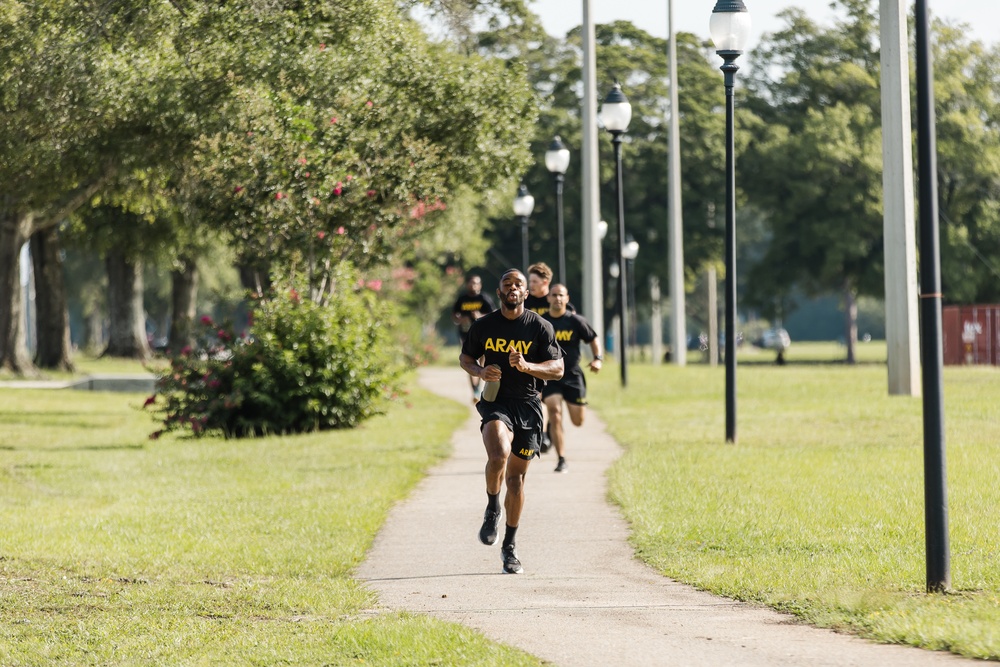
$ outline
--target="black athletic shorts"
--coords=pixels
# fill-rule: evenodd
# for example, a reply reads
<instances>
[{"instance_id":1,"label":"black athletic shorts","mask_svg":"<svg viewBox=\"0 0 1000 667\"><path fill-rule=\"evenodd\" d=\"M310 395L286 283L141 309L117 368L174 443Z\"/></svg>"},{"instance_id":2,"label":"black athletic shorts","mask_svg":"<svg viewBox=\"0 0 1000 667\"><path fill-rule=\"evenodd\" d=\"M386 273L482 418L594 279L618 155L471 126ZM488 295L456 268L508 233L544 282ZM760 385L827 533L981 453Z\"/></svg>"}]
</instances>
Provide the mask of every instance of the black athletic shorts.
<instances>
[{"instance_id":1,"label":"black athletic shorts","mask_svg":"<svg viewBox=\"0 0 1000 667\"><path fill-rule=\"evenodd\" d=\"M578 367L565 375L560 380L552 381L547 381L542 390L542 395L543 399L556 394L560 394L567 403L577 405L587 405L586 392L586 382L582 369Z\"/></svg>"},{"instance_id":2,"label":"black athletic shorts","mask_svg":"<svg viewBox=\"0 0 1000 667\"><path fill-rule=\"evenodd\" d=\"M498 400L493 402L482 400L477 403L476 407L482 417L481 430L490 421L498 420L505 424L513 433L513 438L511 450L512 454L524 460L530 460L539 453L542 431L542 419L541 404L539 400L523 400Z\"/></svg>"}]
</instances>

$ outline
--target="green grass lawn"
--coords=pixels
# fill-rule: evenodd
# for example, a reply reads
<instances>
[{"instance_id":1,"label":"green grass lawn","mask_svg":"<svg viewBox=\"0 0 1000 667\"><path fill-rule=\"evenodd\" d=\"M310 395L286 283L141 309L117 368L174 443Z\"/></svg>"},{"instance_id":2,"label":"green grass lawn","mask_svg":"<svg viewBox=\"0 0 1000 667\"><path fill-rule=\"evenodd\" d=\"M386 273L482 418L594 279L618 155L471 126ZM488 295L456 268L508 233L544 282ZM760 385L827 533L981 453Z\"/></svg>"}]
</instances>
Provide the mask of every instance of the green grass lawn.
<instances>
[{"instance_id":1,"label":"green grass lawn","mask_svg":"<svg viewBox=\"0 0 1000 667\"><path fill-rule=\"evenodd\" d=\"M144 396L55 390L0 390L0 665L176 665L180 664L323 665L371 664L384 665L539 665L535 658L489 641L472 630L414 615L376 612L376 596L351 577L392 504L406 496L429 466L447 454L450 434L467 416L466 408L418 390L357 430L243 441L166 437L152 442L147 436L156 426L140 408Z\"/></svg>"},{"instance_id":2,"label":"green grass lawn","mask_svg":"<svg viewBox=\"0 0 1000 667\"><path fill-rule=\"evenodd\" d=\"M695 364L683 367L630 364L628 389L621 390L615 364L590 383L590 400L626 452L610 472L610 494L632 525L632 542L640 556L667 576L731 598L765 603L820 626L846 629L877 640L953 651L967 656L1000 659L1000 482L1000 370L993 368L946 368L945 395L952 593L945 595L926 595L921 399L887 396L887 373L874 343L869 363L853 367L827 363L836 347L793 345L789 365L745 364L738 368L738 445L725 445L724 369Z\"/></svg>"}]
</instances>

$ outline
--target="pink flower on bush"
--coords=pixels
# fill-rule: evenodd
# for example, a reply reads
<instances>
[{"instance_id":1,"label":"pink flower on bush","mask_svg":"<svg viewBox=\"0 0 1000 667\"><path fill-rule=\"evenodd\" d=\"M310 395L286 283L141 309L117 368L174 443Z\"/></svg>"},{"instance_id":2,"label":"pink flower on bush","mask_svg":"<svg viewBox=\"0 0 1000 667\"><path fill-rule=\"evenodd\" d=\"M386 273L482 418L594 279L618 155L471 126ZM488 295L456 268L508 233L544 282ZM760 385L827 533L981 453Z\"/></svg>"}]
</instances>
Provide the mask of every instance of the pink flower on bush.
<instances>
[{"instance_id":1,"label":"pink flower on bush","mask_svg":"<svg viewBox=\"0 0 1000 667\"><path fill-rule=\"evenodd\" d=\"M311 176L311 172L305 172L304 174L304 178L308 178Z\"/></svg>"},{"instance_id":2,"label":"pink flower on bush","mask_svg":"<svg viewBox=\"0 0 1000 667\"><path fill-rule=\"evenodd\" d=\"M331 193L335 196L340 196L342 193L342 188L338 183L338 186L334 187Z\"/></svg>"},{"instance_id":3,"label":"pink flower on bush","mask_svg":"<svg viewBox=\"0 0 1000 667\"><path fill-rule=\"evenodd\" d=\"M346 232L345 228L343 226L339 226L341 227L338 227L337 232L338 235L344 235Z\"/></svg>"},{"instance_id":4,"label":"pink flower on bush","mask_svg":"<svg viewBox=\"0 0 1000 667\"><path fill-rule=\"evenodd\" d=\"M145 401L143 405L143 409L151 405L155 402L156 398L156 394L149 396Z\"/></svg>"},{"instance_id":5,"label":"pink flower on bush","mask_svg":"<svg viewBox=\"0 0 1000 667\"><path fill-rule=\"evenodd\" d=\"M323 240L326 236L326 232L324 231L319 231L316 236L319 240Z\"/></svg>"},{"instance_id":6,"label":"pink flower on bush","mask_svg":"<svg viewBox=\"0 0 1000 667\"><path fill-rule=\"evenodd\" d=\"M236 187L235 185L234 191L235 193L239 193L243 191L243 187L238 185Z\"/></svg>"},{"instance_id":7,"label":"pink flower on bush","mask_svg":"<svg viewBox=\"0 0 1000 667\"><path fill-rule=\"evenodd\" d=\"M367 286L370 289L377 292L381 290L382 286L382 281L377 279L375 280L368 281Z\"/></svg>"},{"instance_id":8,"label":"pink flower on bush","mask_svg":"<svg viewBox=\"0 0 1000 667\"><path fill-rule=\"evenodd\" d=\"M373 107L373 103L370 99L366 102L366 106L370 108Z\"/></svg>"},{"instance_id":9,"label":"pink flower on bush","mask_svg":"<svg viewBox=\"0 0 1000 667\"><path fill-rule=\"evenodd\" d=\"M324 51L326 48L326 44L324 43L320 43L319 46L320 51Z\"/></svg>"},{"instance_id":10,"label":"pink flower on bush","mask_svg":"<svg viewBox=\"0 0 1000 667\"><path fill-rule=\"evenodd\" d=\"M212 318L207 315L203 315L200 320L203 325L209 326L212 326L213 324Z\"/></svg>"},{"instance_id":11,"label":"pink flower on bush","mask_svg":"<svg viewBox=\"0 0 1000 667\"><path fill-rule=\"evenodd\" d=\"M300 303L300 296L296 289L292 288L289 291L290 299L295 303Z\"/></svg>"},{"instance_id":12,"label":"pink flower on bush","mask_svg":"<svg viewBox=\"0 0 1000 667\"><path fill-rule=\"evenodd\" d=\"M304 157L300 158L299 158L298 162L301 164L307 164L307 159Z\"/></svg>"},{"instance_id":13,"label":"pink flower on bush","mask_svg":"<svg viewBox=\"0 0 1000 667\"><path fill-rule=\"evenodd\" d=\"M282 192L277 192L275 196L275 199L278 200L282 200L285 196Z\"/></svg>"},{"instance_id":14,"label":"pink flower on bush","mask_svg":"<svg viewBox=\"0 0 1000 667\"><path fill-rule=\"evenodd\" d=\"M349 181L353 180L353 175L348 174L346 177L346 180Z\"/></svg>"},{"instance_id":15,"label":"pink flower on bush","mask_svg":"<svg viewBox=\"0 0 1000 667\"><path fill-rule=\"evenodd\" d=\"M330 124L335 124L338 122L338 118L336 117L331 117L330 122Z\"/></svg>"},{"instance_id":16,"label":"pink flower on bush","mask_svg":"<svg viewBox=\"0 0 1000 667\"><path fill-rule=\"evenodd\" d=\"M375 196L377 194L375 190L368 190L366 194L367 194L367 197L371 198Z\"/></svg>"},{"instance_id":17,"label":"pink flower on bush","mask_svg":"<svg viewBox=\"0 0 1000 667\"><path fill-rule=\"evenodd\" d=\"M219 329L217 332L217 336L221 341L226 342L231 341L231 336L227 330L223 329Z\"/></svg>"},{"instance_id":18,"label":"pink flower on bush","mask_svg":"<svg viewBox=\"0 0 1000 667\"><path fill-rule=\"evenodd\" d=\"M187 356L191 354L192 348L189 346L184 346L181 351L181 355L183 356Z\"/></svg>"}]
</instances>

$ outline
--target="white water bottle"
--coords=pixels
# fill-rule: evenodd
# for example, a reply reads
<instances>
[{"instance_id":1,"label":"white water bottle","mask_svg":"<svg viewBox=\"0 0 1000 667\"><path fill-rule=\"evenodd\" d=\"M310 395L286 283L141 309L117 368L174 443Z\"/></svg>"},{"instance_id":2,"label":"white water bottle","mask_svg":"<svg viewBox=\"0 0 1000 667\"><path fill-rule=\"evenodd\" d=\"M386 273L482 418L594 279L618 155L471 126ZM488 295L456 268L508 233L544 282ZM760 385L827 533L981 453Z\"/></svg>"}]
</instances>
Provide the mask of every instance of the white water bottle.
<instances>
[{"instance_id":1,"label":"white water bottle","mask_svg":"<svg viewBox=\"0 0 1000 667\"><path fill-rule=\"evenodd\" d=\"M491 402L496 399L500 385L500 380L494 381L486 381L482 395L482 399L486 401ZM496 368L499 370L499 366L495 364L490 365Z\"/></svg>"}]
</instances>

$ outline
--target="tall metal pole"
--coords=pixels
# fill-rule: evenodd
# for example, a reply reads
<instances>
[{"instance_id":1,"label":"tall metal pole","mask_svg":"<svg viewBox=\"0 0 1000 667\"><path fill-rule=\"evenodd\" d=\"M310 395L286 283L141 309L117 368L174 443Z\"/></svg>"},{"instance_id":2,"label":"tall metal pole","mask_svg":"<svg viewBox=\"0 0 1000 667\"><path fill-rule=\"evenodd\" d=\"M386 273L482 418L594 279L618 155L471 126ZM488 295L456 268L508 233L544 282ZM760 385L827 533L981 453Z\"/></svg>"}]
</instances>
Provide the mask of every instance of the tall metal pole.
<instances>
[{"instance_id":1,"label":"tall metal pole","mask_svg":"<svg viewBox=\"0 0 1000 667\"><path fill-rule=\"evenodd\" d=\"M582 181L581 186L582 208L583 273L582 278L582 313L586 315L597 335L599 340L603 340L605 331L604 314L603 269L601 251L601 240L597 228L598 222L601 218L599 188L597 106L595 30L591 4L592 0L583 0L583 19L581 36L582 48L583 95L582 104L582 142L581 149Z\"/></svg>"},{"instance_id":2,"label":"tall metal pole","mask_svg":"<svg viewBox=\"0 0 1000 667\"><path fill-rule=\"evenodd\" d=\"M917 262L915 228L909 62L907 27L907 2L903 0L880 0L881 68L881 93L883 156L885 298L888 386L889 395L920 396L919 361Z\"/></svg>"},{"instance_id":3,"label":"tall metal pole","mask_svg":"<svg viewBox=\"0 0 1000 667\"><path fill-rule=\"evenodd\" d=\"M927 588L929 592L942 592L950 588L950 574L942 374L943 365L939 230L937 192L936 148L932 62L926 0L915 0L917 98L920 243L920 296L924 447Z\"/></svg>"},{"instance_id":4,"label":"tall metal pole","mask_svg":"<svg viewBox=\"0 0 1000 667\"><path fill-rule=\"evenodd\" d=\"M557 221L559 274L560 282L565 286L567 285L566 268L564 227L563 204L564 174L555 173L557 208Z\"/></svg>"},{"instance_id":5,"label":"tall metal pole","mask_svg":"<svg viewBox=\"0 0 1000 667\"><path fill-rule=\"evenodd\" d=\"M679 131L679 113L676 36L673 14L673 0L668 0L670 107L668 171L669 175L668 214L668 266L671 309L670 344L671 360L678 366L686 366L686 315L683 248L683 236Z\"/></svg>"},{"instance_id":6,"label":"tall metal pole","mask_svg":"<svg viewBox=\"0 0 1000 667\"><path fill-rule=\"evenodd\" d=\"M726 186L725 279L726 306L725 317L726 339L725 357L726 375L726 442L736 443L736 290L735 190L734 99L734 87L735 73L739 69L734 60L741 54L737 52L719 52L725 61L721 68L724 73L724 82L726 94Z\"/></svg>"},{"instance_id":7,"label":"tall metal pole","mask_svg":"<svg viewBox=\"0 0 1000 667\"><path fill-rule=\"evenodd\" d=\"M522 247L522 270L526 272L529 265L528 232L528 228L529 220L528 216L520 216L521 225Z\"/></svg>"},{"instance_id":8,"label":"tall metal pole","mask_svg":"<svg viewBox=\"0 0 1000 667\"><path fill-rule=\"evenodd\" d=\"M612 132L616 170L617 224L618 222L618 263L620 268L619 287L619 302L620 340L619 347L621 383L623 387L627 387L627 347L628 318L627 297L627 271L625 257L625 233L622 166L621 149L622 131Z\"/></svg>"}]
</instances>

